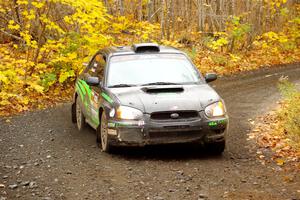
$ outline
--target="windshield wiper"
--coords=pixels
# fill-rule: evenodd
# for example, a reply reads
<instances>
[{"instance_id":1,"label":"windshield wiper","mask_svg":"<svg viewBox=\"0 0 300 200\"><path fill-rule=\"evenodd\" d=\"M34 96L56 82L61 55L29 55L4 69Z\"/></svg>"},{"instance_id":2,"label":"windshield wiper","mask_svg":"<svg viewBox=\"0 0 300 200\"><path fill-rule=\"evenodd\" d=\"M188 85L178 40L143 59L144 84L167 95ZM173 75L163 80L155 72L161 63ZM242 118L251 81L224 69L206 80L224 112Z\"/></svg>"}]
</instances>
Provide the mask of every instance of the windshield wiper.
<instances>
[{"instance_id":1,"label":"windshield wiper","mask_svg":"<svg viewBox=\"0 0 300 200\"><path fill-rule=\"evenodd\" d=\"M153 82L151 83L144 84L141 86L155 85L179 85L177 83L167 82Z\"/></svg>"},{"instance_id":2,"label":"windshield wiper","mask_svg":"<svg viewBox=\"0 0 300 200\"><path fill-rule=\"evenodd\" d=\"M132 87L137 85L129 84L117 84L115 85L109 86L109 88L113 88L126 87Z\"/></svg>"}]
</instances>

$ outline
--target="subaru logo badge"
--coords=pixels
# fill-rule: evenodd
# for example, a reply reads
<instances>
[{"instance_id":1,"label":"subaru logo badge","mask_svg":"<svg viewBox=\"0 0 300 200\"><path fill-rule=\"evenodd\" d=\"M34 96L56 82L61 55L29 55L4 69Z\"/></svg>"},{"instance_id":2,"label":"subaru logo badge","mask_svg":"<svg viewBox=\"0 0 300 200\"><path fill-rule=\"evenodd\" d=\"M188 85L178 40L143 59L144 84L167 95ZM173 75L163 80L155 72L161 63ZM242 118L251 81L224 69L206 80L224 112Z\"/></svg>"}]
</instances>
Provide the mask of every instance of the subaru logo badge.
<instances>
[{"instance_id":1,"label":"subaru logo badge","mask_svg":"<svg viewBox=\"0 0 300 200\"><path fill-rule=\"evenodd\" d=\"M169 116L173 119L175 119L179 118L179 114L177 113L173 113Z\"/></svg>"}]
</instances>

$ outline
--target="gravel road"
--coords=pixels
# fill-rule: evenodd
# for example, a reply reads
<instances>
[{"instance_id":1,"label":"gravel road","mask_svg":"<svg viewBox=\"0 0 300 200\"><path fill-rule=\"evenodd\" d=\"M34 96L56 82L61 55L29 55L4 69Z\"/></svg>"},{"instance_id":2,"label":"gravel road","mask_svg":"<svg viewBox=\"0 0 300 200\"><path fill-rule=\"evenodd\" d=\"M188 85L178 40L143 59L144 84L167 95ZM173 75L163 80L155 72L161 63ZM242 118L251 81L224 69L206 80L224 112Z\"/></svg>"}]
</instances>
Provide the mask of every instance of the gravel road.
<instances>
[{"instance_id":1,"label":"gravel road","mask_svg":"<svg viewBox=\"0 0 300 200\"><path fill-rule=\"evenodd\" d=\"M212 84L226 102L230 118L230 127L227 148L222 156L210 156L204 149L191 145L180 145L154 146L142 148L120 148L114 155L109 155L100 151L96 146L96 137L94 132L90 127L83 132L78 132L70 118L70 104L64 104L51 109L27 113L10 118L10 122L5 118L0 119L0 200L21 199L28 200L32 199L51 200L69 199L73 200L80 199L149 199L153 200L172 199L209 199L213 200L224 199L257 199L261 200L278 199L295 200L300 199L300 172L286 171L272 164L262 165L256 158L256 151L250 141L247 141L247 134L251 128L249 120L269 111L280 98L276 86L280 75L288 75L292 81L300 81L300 65L290 65L273 69L266 69L235 76L221 78Z\"/></svg>"}]
</instances>

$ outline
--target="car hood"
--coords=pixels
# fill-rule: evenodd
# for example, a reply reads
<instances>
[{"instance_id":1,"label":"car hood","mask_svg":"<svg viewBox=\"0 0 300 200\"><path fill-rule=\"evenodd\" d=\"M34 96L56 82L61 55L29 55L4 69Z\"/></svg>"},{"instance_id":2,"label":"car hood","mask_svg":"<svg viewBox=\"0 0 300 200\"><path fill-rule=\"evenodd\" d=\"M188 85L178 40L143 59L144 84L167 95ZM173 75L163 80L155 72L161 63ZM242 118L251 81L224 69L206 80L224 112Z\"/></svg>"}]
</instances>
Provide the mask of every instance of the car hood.
<instances>
[{"instance_id":1,"label":"car hood","mask_svg":"<svg viewBox=\"0 0 300 200\"><path fill-rule=\"evenodd\" d=\"M136 108L146 113L150 113L154 112L176 110L195 110L199 111L203 110L206 106L220 99L219 95L207 84L202 84L200 85L184 85L180 86L176 85L169 86L159 86L139 87L117 88L111 88L110 91L112 93L116 96L119 101L120 105L128 106Z\"/></svg>"}]
</instances>

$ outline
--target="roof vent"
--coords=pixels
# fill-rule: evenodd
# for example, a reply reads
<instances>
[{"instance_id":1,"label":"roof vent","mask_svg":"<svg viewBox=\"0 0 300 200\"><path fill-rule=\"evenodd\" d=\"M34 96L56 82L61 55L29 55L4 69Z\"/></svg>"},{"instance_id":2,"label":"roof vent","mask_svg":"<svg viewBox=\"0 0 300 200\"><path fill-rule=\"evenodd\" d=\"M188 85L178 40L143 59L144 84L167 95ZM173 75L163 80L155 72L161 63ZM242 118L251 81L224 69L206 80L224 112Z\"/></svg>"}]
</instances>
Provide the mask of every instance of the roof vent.
<instances>
[{"instance_id":1,"label":"roof vent","mask_svg":"<svg viewBox=\"0 0 300 200\"><path fill-rule=\"evenodd\" d=\"M137 53L153 52L159 52L160 50L159 45L154 43L143 43L139 44L135 44L132 46L133 50Z\"/></svg>"}]
</instances>

